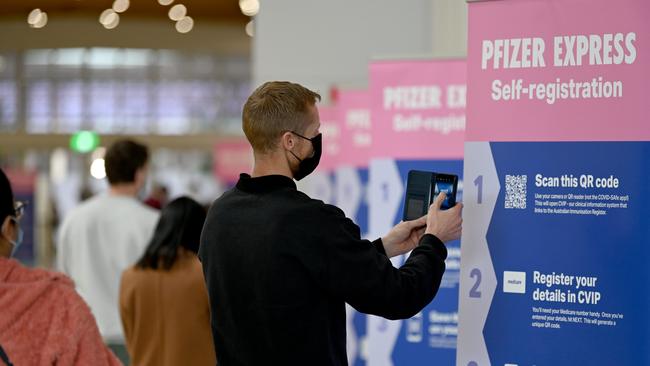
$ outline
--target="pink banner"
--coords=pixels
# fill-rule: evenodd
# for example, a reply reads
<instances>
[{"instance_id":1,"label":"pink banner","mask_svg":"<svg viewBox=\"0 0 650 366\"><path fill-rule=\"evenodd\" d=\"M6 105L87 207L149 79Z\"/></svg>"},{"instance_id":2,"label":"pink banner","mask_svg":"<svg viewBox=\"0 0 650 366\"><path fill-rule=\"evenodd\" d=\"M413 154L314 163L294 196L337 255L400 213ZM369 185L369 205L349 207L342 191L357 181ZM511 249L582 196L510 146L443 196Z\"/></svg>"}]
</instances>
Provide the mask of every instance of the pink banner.
<instances>
[{"instance_id":1,"label":"pink banner","mask_svg":"<svg viewBox=\"0 0 650 366\"><path fill-rule=\"evenodd\" d=\"M343 90L339 92L337 105L339 118L341 122L341 149L339 165L343 166L358 167L367 167L370 155L370 151L372 144L370 106L370 96L367 90Z\"/></svg>"},{"instance_id":2,"label":"pink banner","mask_svg":"<svg viewBox=\"0 0 650 366\"><path fill-rule=\"evenodd\" d=\"M334 170L339 162L341 146L340 140L341 138L341 126L338 117L338 111L336 107L328 106L318 106L320 121L320 131L323 136L323 148L321 160L317 171L326 172Z\"/></svg>"},{"instance_id":3,"label":"pink banner","mask_svg":"<svg viewBox=\"0 0 650 366\"><path fill-rule=\"evenodd\" d=\"M469 10L469 23L472 27L469 40L468 76L471 81L468 92L470 123L467 130L467 141L629 141L650 139L648 86L650 82L650 29L647 25L650 12L650 2L645 0L607 1L581 0L522 0L473 3ZM584 11L589 8L588 17Z\"/></svg>"},{"instance_id":4,"label":"pink banner","mask_svg":"<svg viewBox=\"0 0 650 366\"><path fill-rule=\"evenodd\" d=\"M370 65L371 104L373 121L371 157L376 158L386 157L400 159L451 159L462 158L465 126L466 64L464 60L433 61L421 61L377 62Z\"/></svg>"},{"instance_id":5,"label":"pink banner","mask_svg":"<svg viewBox=\"0 0 650 366\"><path fill-rule=\"evenodd\" d=\"M219 142L215 145L214 152L214 171L217 178L226 183L233 183L237 181L240 173L251 173L253 164L253 154L251 146L245 138L238 140L231 140Z\"/></svg>"},{"instance_id":6,"label":"pink banner","mask_svg":"<svg viewBox=\"0 0 650 366\"><path fill-rule=\"evenodd\" d=\"M24 193L33 193L35 186L37 177L37 173L32 171L19 170L11 169L6 169L5 172L12 186L12 189L15 195L19 192Z\"/></svg>"}]
</instances>

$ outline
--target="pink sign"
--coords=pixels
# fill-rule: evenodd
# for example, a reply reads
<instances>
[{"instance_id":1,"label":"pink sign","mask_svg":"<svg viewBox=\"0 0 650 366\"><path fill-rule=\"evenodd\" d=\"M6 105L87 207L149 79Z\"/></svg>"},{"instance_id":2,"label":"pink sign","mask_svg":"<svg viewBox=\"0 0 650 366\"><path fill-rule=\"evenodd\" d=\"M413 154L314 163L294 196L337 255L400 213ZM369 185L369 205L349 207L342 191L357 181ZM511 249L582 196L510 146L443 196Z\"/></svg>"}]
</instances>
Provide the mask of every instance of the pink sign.
<instances>
[{"instance_id":1,"label":"pink sign","mask_svg":"<svg viewBox=\"0 0 650 366\"><path fill-rule=\"evenodd\" d=\"M373 158L389 157L399 159L455 159L463 157L465 122L466 64L464 60L428 61L374 62L370 67L371 102L373 120L372 139L373 143L371 153Z\"/></svg>"},{"instance_id":2,"label":"pink sign","mask_svg":"<svg viewBox=\"0 0 650 366\"><path fill-rule=\"evenodd\" d=\"M36 173L32 171L28 171L11 169L6 169L5 172L12 186L12 190L13 190L15 194L20 193L33 193L35 186L37 177Z\"/></svg>"},{"instance_id":3,"label":"pink sign","mask_svg":"<svg viewBox=\"0 0 650 366\"><path fill-rule=\"evenodd\" d=\"M341 125L341 149L339 165L343 166L358 167L367 167L370 155L370 151L372 144L370 106L370 96L367 90L340 90L338 97L338 112Z\"/></svg>"},{"instance_id":4,"label":"pink sign","mask_svg":"<svg viewBox=\"0 0 650 366\"><path fill-rule=\"evenodd\" d=\"M214 171L216 176L222 181L228 183L232 183L238 181L240 173L251 173L253 164L253 154L251 146L245 138L238 140L231 140L219 142L215 145L214 152Z\"/></svg>"},{"instance_id":5,"label":"pink sign","mask_svg":"<svg viewBox=\"0 0 650 366\"><path fill-rule=\"evenodd\" d=\"M648 91L650 80L650 28L647 17L650 12L650 3L646 0L609 1L577 0L522 0L518 1L496 1L473 3L469 9L469 22L472 28L469 39L468 76L469 83L468 98L469 103L467 141L629 141L650 139L650 113Z\"/></svg>"},{"instance_id":6,"label":"pink sign","mask_svg":"<svg viewBox=\"0 0 650 366\"><path fill-rule=\"evenodd\" d=\"M320 130L323 135L323 150L321 159L318 167L318 171L327 172L334 170L337 166L340 157L341 147L341 126L338 117L338 111L336 107L324 106L318 106L321 127Z\"/></svg>"}]
</instances>

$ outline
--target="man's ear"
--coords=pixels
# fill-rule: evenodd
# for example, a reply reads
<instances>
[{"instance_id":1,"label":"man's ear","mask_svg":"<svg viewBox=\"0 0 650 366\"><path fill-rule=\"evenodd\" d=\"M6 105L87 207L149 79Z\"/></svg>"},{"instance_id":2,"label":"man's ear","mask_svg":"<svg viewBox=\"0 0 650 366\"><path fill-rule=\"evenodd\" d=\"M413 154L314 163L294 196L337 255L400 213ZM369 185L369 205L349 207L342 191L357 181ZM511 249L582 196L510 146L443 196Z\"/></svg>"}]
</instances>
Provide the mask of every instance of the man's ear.
<instances>
[{"instance_id":1,"label":"man's ear","mask_svg":"<svg viewBox=\"0 0 650 366\"><path fill-rule=\"evenodd\" d=\"M146 183L148 165L146 165L136 170L135 178L135 182L134 182L139 188L143 188Z\"/></svg>"},{"instance_id":2,"label":"man's ear","mask_svg":"<svg viewBox=\"0 0 650 366\"><path fill-rule=\"evenodd\" d=\"M293 134L290 132L285 132L281 137L281 146L286 150L291 150L293 149L295 144L295 140Z\"/></svg>"}]
</instances>

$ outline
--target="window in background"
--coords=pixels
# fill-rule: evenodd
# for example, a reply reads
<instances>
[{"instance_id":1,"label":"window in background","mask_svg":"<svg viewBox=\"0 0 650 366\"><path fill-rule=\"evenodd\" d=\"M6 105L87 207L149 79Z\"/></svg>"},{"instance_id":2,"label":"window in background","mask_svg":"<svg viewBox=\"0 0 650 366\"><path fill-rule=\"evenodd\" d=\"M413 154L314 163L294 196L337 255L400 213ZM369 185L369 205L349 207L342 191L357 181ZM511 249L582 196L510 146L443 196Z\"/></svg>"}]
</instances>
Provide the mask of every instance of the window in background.
<instances>
[{"instance_id":1,"label":"window in background","mask_svg":"<svg viewBox=\"0 0 650 366\"><path fill-rule=\"evenodd\" d=\"M15 68L15 55L0 53L0 131L12 131L16 129L17 119L17 98L16 91Z\"/></svg>"},{"instance_id":2,"label":"window in background","mask_svg":"<svg viewBox=\"0 0 650 366\"><path fill-rule=\"evenodd\" d=\"M155 133L173 135L240 131L241 109L250 91L250 61L244 57L228 57L206 53L191 54L168 50L99 48L71 48L63 49L31 50L24 53L23 76L0 74L0 129L5 127L6 103L14 105L14 120L17 94L14 86L20 76L26 87L26 128L29 133L70 133L82 129L91 129L100 133L133 134Z\"/></svg>"}]
</instances>

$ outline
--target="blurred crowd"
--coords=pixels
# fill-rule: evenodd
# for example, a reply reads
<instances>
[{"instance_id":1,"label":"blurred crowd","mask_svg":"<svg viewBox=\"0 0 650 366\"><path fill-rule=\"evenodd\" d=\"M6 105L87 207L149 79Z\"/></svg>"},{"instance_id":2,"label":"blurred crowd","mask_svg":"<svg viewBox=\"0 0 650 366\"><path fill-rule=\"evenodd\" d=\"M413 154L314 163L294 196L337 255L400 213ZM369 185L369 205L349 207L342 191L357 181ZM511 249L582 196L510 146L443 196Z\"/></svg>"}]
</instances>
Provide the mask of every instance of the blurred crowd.
<instances>
[{"instance_id":1,"label":"blurred crowd","mask_svg":"<svg viewBox=\"0 0 650 366\"><path fill-rule=\"evenodd\" d=\"M56 249L56 271L30 268L11 258L23 241L21 219L28 203L16 201L8 176L0 169L0 337L0 364L15 365L31 364L38 365L215 365L216 357L211 335L209 302L202 271L197 255L206 209L190 197L180 197L169 202L167 188L161 185L154 186L148 198L142 202L138 198L145 185L150 157L148 148L135 141L126 139L114 143L106 152L105 165L109 188L106 192L87 199L68 213L59 227Z\"/></svg>"}]
</instances>

